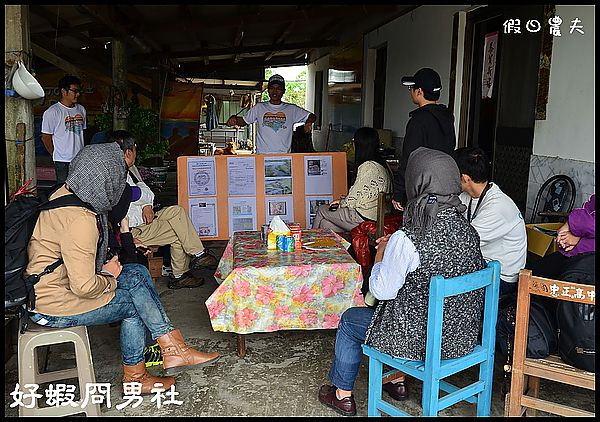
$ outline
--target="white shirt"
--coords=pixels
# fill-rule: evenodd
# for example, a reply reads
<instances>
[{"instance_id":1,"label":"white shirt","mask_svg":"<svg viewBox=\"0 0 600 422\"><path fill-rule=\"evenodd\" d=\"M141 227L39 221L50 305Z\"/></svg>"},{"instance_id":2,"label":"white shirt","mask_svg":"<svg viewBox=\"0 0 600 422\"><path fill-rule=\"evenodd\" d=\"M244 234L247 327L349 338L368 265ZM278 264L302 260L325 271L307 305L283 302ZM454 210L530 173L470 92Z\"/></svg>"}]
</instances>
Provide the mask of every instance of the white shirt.
<instances>
[{"instance_id":1,"label":"white shirt","mask_svg":"<svg viewBox=\"0 0 600 422\"><path fill-rule=\"evenodd\" d=\"M141 197L136 201L131 203L128 210L129 224L130 227L135 227L143 225L144 223L142 215L142 208L147 205L153 206L154 194L151 190L141 179L139 172L135 166L132 166L129 170L127 176L127 183L131 186L138 186L141 191ZM132 178L130 172L134 173L139 182L135 183Z\"/></svg>"},{"instance_id":2,"label":"white shirt","mask_svg":"<svg viewBox=\"0 0 600 422\"><path fill-rule=\"evenodd\" d=\"M521 213L511 198L501 191L499 187L494 183L485 195L477 213L473 214L480 198L472 198L471 212L472 219L471 224L479 234L481 251L486 261L497 260L501 263L501 279L508 283L517 282L519 271L524 268L527 256L527 240L525 224ZM471 198L467 193L463 192L460 196L461 201L468 207L464 215L467 219L469 203Z\"/></svg>"},{"instance_id":3,"label":"white shirt","mask_svg":"<svg viewBox=\"0 0 600 422\"><path fill-rule=\"evenodd\" d=\"M289 153L291 149L293 127L295 123L305 122L309 116L310 112L300 107L293 104L283 102L277 106L269 102L260 102L253 106L243 118L247 124L258 123L257 128L256 154L277 153Z\"/></svg>"},{"instance_id":4,"label":"white shirt","mask_svg":"<svg viewBox=\"0 0 600 422\"><path fill-rule=\"evenodd\" d=\"M404 284L407 275L417 269L420 264L420 257L413 243L402 230L398 230L391 235L384 252L382 261L374 264L372 268L369 280L369 290L374 297L379 300L390 300L395 299L400 289Z\"/></svg>"},{"instance_id":5,"label":"white shirt","mask_svg":"<svg viewBox=\"0 0 600 422\"><path fill-rule=\"evenodd\" d=\"M64 162L70 162L84 146L84 139L83 130L87 128L86 121L86 109L80 104L76 104L72 107L67 107L61 103L57 102L48 108L43 114L41 130L42 133L52 135L54 149L53 154L53 161Z\"/></svg>"}]
</instances>

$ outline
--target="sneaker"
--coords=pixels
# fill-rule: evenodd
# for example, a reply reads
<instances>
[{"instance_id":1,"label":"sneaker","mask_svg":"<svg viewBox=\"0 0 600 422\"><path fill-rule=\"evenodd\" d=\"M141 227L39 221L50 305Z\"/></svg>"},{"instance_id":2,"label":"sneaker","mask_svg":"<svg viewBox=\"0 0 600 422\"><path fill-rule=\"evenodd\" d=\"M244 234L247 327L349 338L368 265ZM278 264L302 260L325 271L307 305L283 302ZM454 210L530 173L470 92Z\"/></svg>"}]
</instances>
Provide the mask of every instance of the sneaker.
<instances>
[{"instance_id":1,"label":"sneaker","mask_svg":"<svg viewBox=\"0 0 600 422\"><path fill-rule=\"evenodd\" d=\"M196 255L192 256L189 267L191 270L204 268L205 269L212 269L210 270L216 269L219 261L213 253L206 248L201 255Z\"/></svg>"},{"instance_id":2,"label":"sneaker","mask_svg":"<svg viewBox=\"0 0 600 422\"><path fill-rule=\"evenodd\" d=\"M175 277L172 273L169 277L169 281L168 286L169 289L192 288L199 287L204 284L204 279L200 278L196 278L189 274L186 273L179 277Z\"/></svg>"},{"instance_id":3,"label":"sneaker","mask_svg":"<svg viewBox=\"0 0 600 422\"><path fill-rule=\"evenodd\" d=\"M164 266L163 264L161 271L161 276L163 277L167 277L171 275L172 273L172 268L169 266Z\"/></svg>"},{"instance_id":4,"label":"sneaker","mask_svg":"<svg viewBox=\"0 0 600 422\"><path fill-rule=\"evenodd\" d=\"M149 346L144 347L144 354L145 366L148 367L162 365L163 363L162 352L157 342L156 344Z\"/></svg>"}]
</instances>

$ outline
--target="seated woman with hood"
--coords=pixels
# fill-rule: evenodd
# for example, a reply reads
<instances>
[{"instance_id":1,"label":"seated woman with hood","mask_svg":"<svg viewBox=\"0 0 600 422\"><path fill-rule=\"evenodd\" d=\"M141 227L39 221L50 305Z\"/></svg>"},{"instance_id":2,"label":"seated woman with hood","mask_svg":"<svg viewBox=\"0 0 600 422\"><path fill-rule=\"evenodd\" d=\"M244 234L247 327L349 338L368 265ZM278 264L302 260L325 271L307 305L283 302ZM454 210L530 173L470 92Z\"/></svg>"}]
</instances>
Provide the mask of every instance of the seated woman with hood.
<instances>
[{"instance_id":1,"label":"seated woman with hood","mask_svg":"<svg viewBox=\"0 0 600 422\"><path fill-rule=\"evenodd\" d=\"M29 262L26 271L27 275L38 274L61 257L64 263L50 273L43 276L35 286L35 308L29 310L31 320L42 326L61 327L101 325L121 321L120 342L123 367L123 383L141 383L141 395L150 393L156 382L168 390L176 381L171 375L215 361L220 355L215 352L205 353L196 351L186 343L181 333L173 325L166 314L148 271L142 264L120 264L117 254L107 261L108 237L107 213L118 203L125 188L127 170L122 151L116 143L85 146L70 163L69 174L64 185L50 195L50 199L72 194L91 206L92 210L82 207L71 206L41 211L28 247ZM153 339L158 340L163 356L165 377L155 377L147 372L144 364L145 326L149 329Z\"/></svg>"},{"instance_id":2,"label":"seated woman with hood","mask_svg":"<svg viewBox=\"0 0 600 422\"><path fill-rule=\"evenodd\" d=\"M338 326L335 345L335 356L329 375L332 385L323 385L318 392L319 400L339 413L350 416L356 414L356 406L352 392L363 355L361 345L365 343L382 352L402 359L421 360L425 358L429 288L431 277L438 274L446 278L456 277L483 269L485 264L479 245L479 235L462 215L466 208L458 198L461 191L460 174L455 161L448 154L421 146L410 155L406 172L406 188L408 200L404 214L403 227L391 235L380 239L370 279L370 291L379 302L376 308L351 308L345 311ZM457 358L470 353L477 344L484 294L481 289L445 299L441 351L442 359ZM408 393L403 378L383 385L383 390L396 400L407 399Z\"/></svg>"}]
</instances>

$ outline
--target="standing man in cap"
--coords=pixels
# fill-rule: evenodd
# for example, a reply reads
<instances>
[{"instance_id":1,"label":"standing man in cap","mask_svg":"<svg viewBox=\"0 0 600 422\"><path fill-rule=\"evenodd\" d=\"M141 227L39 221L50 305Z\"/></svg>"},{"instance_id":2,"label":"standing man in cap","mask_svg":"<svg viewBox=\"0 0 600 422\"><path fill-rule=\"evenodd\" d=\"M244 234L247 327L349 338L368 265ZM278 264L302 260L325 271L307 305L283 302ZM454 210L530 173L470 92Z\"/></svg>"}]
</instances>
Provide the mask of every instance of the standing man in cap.
<instances>
[{"instance_id":1,"label":"standing man in cap","mask_svg":"<svg viewBox=\"0 0 600 422\"><path fill-rule=\"evenodd\" d=\"M407 123L399 169L394 179L394 193L392 203L396 209L402 210L406 202L405 173L408 160L411 153L421 146L442 151L450 155L455 148L456 142L454 122L454 116L445 105L437 104L442 87L440 76L436 71L430 68L422 68L413 76L406 76L401 79L402 84L408 87L412 102L419 107L408 114L410 118Z\"/></svg>"},{"instance_id":2,"label":"standing man in cap","mask_svg":"<svg viewBox=\"0 0 600 422\"><path fill-rule=\"evenodd\" d=\"M233 115L227 121L228 126L244 126L258 122L256 149L256 154L277 153L289 153L291 149L293 127L294 123L304 123L304 132L309 134L316 119L314 114L296 105L281 101L285 90L285 80L281 75L275 74L268 81L269 102L260 102L250 109L244 117Z\"/></svg>"}]
</instances>

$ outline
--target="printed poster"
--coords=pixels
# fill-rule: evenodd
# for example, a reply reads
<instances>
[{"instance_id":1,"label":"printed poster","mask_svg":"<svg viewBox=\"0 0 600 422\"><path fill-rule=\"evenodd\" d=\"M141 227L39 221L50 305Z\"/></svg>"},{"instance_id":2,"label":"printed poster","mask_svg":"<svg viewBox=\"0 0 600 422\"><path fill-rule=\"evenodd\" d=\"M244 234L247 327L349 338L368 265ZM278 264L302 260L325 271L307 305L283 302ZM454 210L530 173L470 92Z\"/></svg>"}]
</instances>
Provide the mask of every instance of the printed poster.
<instances>
[{"instance_id":1,"label":"printed poster","mask_svg":"<svg viewBox=\"0 0 600 422\"><path fill-rule=\"evenodd\" d=\"M243 198L239 197L236 197L234 198L229 198L228 202L229 210L229 236L232 237L234 232L241 231L253 231L257 230L256 215L256 197L250 197Z\"/></svg>"},{"instance_id":2,"label":"printed poster","mask_svg":"<svg viewBox=\"0 0 600 422\"><path fill-rule=\"evenodd\" d=\"M327 196L316 196L306 197L306 224L307 224L306 228L312 228L313 222L317 212L318 207L323 204L329 204L333 199L333 195Z\"/></svg>"},{"instance_id":3,"label":"printed poster","mask_svg":"<svg viewBox=\"0 0 600 422\"><path fill-rule=\"evenodd\" d=\"M291 157L277 157L275 158L264 158L265 184L265 195L269 196L282 195L292 195L293 191L292 176L292 166Z\"/></svg>"},{"instance_id":4,"label":"printed poster","mask_svg":"<svg viewBox=\"0 0 600 422\"><path fill-rule=\"evenodd\" d=\"M216 165L214 157L197 157L197 158L188 158L188 193L190 197L197 196L216 196L216 172L215 167Z\"/></svg>"},{"instance_id":5,"label":"printed poster","mask_svg":"<svg viewBox=\"0 0 600 422\"><path fill-rule=\"evenodd\" d=\"M266 197L265 200L266 210L265 214L266 218L266 224L270 224L270 223L275 216L279 216L284 222L289 223L294 222L293 197L287 196L282 197Z\"/></svg>"},{"instance_id":6,"label":"printed poster","mask_svg":"<svg viewBox=\"0 0 600 422\"><path fill-rule=\"evenodd\" d=\"M217 198L189 198L189 213L191 221L200 237L218 237L218 223L217 202Z\"/></svg>"},{"instance_id":7,"label":"printed poster","mask_svg":"<svg viewBox=\"0 0 600 422\"><path fill-rule=\"evenodd\" d=\"M248 193L254 194L256 191L255 157L227 157L228 181L228 190L229 196L244 196L250 194Z\"/></svg>"},{"instance_id":8,"label":"printed poster","mask_svg":"<svg viewBox=\"0 0 600 422\"><path fill-rule=\"evenodd\" d=\"M332 182L332 156L304 156L305 182L305 195L324 195L333 193Z\"/></svg>"}]
</instances>

